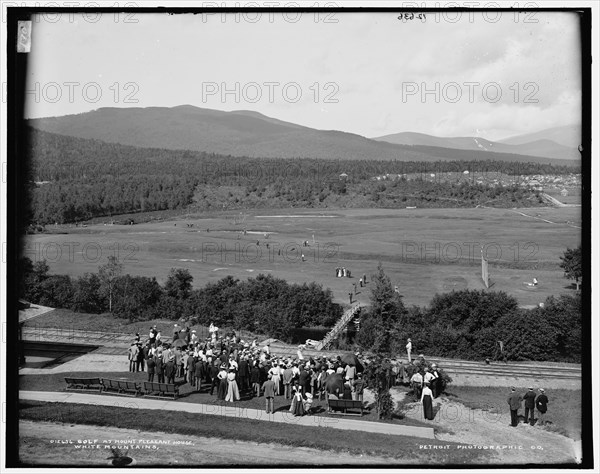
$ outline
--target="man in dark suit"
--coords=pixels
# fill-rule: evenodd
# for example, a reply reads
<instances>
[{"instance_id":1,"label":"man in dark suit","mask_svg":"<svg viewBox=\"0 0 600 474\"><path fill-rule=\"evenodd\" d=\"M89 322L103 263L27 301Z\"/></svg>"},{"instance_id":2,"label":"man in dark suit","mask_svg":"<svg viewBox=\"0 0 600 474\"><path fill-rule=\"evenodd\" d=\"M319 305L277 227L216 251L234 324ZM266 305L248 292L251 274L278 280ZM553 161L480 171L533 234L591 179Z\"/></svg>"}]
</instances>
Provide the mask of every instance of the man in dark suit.
<instances>
[{"instance_id":1,"label":"man in dark suit","mask_svg":"<svg viewBox=\"0 0 600 474\"><path fill-rule=\"evenodd\" d=\"M302 395L305 395L305 393L310 393L310 373L306 370L304 365L303 364L300 368L299 379L298 379L301 390Z\"/></svg>"},{"instance_id":2,"label":"man in dark suit","mask_svg":"<svg viewBox=\"0 0 600 474\"><path fill-rule=\"evenodd\" d=\"M546 416L548 401L548 397L547 397L543 388L539 388L540 394L536 400L536 407L538 411L539 418L539 422L540 426L544 426L546 423L546 419L545 421Z\"/></svg>"},{"instance_id":3,"label":"man in dark suit","mask_svg":"<svg viewBox=\"0 0 600 474\"><path fill-rule=\"evenodd\" d=\"M246 355L239 360L238 367L238 374L240 386L240 391L245 392L248 388L248 383L250 372L249 364Z\"/></svg>"},{"instance_id":4,"label":"man in dark suit","mask_svg":"<svg viewBox=\"0 0 600 474\"><path fill-rule=\"evenodd\" d=\"M157 376L158 382L159 383L163 383L165 382L164 371L164 365L162 355L163 354L159 353L154 357L155 361L155 372Z\"/></svg>"},{"instance_id":5,"label":"man in dark suit","mask_svg":"<svg viewBox=\"0 0 600 474\"><path fill-rule=\"evenodd\" d=\"M154 380L156 364L154 357L153 358L152 356L147 359L148 379L149 382L153 382Z\"/></svg>"},{"instance_id":6,"label":"man in dark suit","mask_svg":"<svg viewBox=\"0 0 600 474\"><path fill-rule=\"evenodd\" d=\"M166 379L168 384L174 384L176 371L175 360L175 356L171 355L168 361L165 366L165 371L164 369Z\"/></svg>"},{"instance_id":7,"label":"man in dark suit","mask_svg":"<svg viewBox=\"0 0 600 474\"><path fill-rule=\"evenodd\" d=\"M209 376L211 380L211 384L210 395L213 395L215 387L217 387L219 383L219 380L217 376L219 372L219 365L216 363L211 363L211 365L209 371Z\"/></svg>"},{"instance_id":8,"label":"man in dark suit","mask_svg":"<svg viewBox=\"0 0 600 474\"><path fill-rule=\"evenodd\" d=\"M532 427L535 422L534 416L536 395L533 388L531 386L527 393L522 397L525 402L525 423L529 422Z\"/></svg>"},{"instance_id":9,"label":"man in dark suit","mask_svg":"<svg viewBox=\"0 0 600 474\"><path fill-rule=\"evenodd\" d=\"M507 400L510 408L511 420L511 426L515 427L518 426L518 411L521 406L522 396L516 392L516 388L512 387L511 392Z\"/></svg>"}]
</instances>

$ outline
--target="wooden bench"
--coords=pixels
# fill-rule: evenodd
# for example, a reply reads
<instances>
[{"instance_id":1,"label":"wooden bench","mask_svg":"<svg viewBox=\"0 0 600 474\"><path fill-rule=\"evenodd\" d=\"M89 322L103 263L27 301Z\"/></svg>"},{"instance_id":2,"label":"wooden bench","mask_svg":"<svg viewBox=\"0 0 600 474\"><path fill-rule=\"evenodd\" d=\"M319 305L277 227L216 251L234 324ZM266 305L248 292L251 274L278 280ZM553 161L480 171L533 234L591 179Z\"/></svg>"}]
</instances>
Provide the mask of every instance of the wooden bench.
<instances>
[{"instance_id":1,"label":"wooden bench","mask_svg":"<svg viewBox=\"0 0 600 474\"><path fill-rule=\"evenodd\" d=\"M179 395L179 388L177 385L164 383L144 382L144 396L155 398L171 398L176 399Z\"/></svg>"},{"instance_id":2,"label":"wooden bench","mask_svg":"<svg viewBox=\"0 0 600 474\"><path fill-rule=\"evenodd\" d=\"M108 379L102 379L101 383L103 387L103 391L113 391L123 395L137 396L142 392L139 386L136 382L128 381L124 381Z\"/></svg>"},{"instance_id":3,"label":"wooden bench","mask_svg":"<svg viewBox=\"0 0 600 474\"><path fill-rule=\"evenodd\" d=\"M81 391L86 391L101 392L103 387L102 386L100 378L79 378L65 377L65 381L67 384L66 390Z\"/></svg>"},{"instance_id":4,"label":"wooden bench","mask_svg":"<svg viewBox=\"0 0 600 474\"><path fill-rule=\"evenodd\" d=\"M329 411L342 410L339 414L348 415L358 415L363 416L363 402L359 400L339 399L328 399L328 407ZM358 413L348 413L349 408L351 410L360 410L360 414Z\"/></svg>"}]
</instances>

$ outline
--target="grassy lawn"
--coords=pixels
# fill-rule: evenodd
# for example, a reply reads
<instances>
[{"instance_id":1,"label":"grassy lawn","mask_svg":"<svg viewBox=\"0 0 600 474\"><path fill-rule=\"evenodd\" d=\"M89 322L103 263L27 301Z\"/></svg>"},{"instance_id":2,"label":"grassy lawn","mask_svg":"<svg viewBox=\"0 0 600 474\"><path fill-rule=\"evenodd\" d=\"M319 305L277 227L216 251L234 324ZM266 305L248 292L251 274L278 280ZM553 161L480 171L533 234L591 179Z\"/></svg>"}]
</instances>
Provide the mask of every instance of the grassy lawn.
<instances>
[{"instance_id":1,"label":"grassy lawn","mask_svg":"<svg viewBox=\"0 0 600 474\"><path fill-rule=\"evenodd\" d=\"M147 372L132 373L128 372L71 372L70 373L35 375L20 375L19 380L19 389L26 391L64 391L66 386L64 377L119 379L143 382L147 380ZM234 405L217 399L217 390L210 396L210 385L204 383L201 392L196 392L188 383L180 385L180 397L177 401L188 403L196 403L214 405L223 405L232 406ZM360 420L415 426L431 427L431 425L417 420L395 416L390 420L379 420L374 408L366 411ZM255 397L250 394L243 394L241 400L236 403L239 408L265 410L265 397ZM315 397L313 403L313 413L323 416L328 416L336 418L347 417L347 415L326 414L327 403L325 399L320 401ZM289 409L291 402L282 395L275 397L274 406L276 411L285 411ZM176 379L176 383L182 383L184 379Z\"/></svg>"},{"instance_id":2,"label":"grassy lawn","mask_svg":"<svg viewBox=\"0 0 600 474\"><path fill-rule=\"evenodd\" d=\"M379 261L385 262L385 271L392 281L401 287L407 305L427 305L434 294L465 288L481 289L479 245L488 248L495 290L514 295L522 305L537 304L550 296L570 292L557 258L568 247L575 247L580 240L580 233L565 222L580 223L582 214L578 208L550 208L520 209L527 217L508 209L395 209L250 210L243 226L233 223L234 212L215 215L182 217L178 220L119 226L90 225L86 228L68 228L65 234L39 234L26 236L24 240L30 258L38 260L47 255L50 249L62 248L61 256L48 261L51 273L79 276L87 272L96 272L110 254L118 256L124 262L124 273L153 277L163 284L171 268L187 268L194 278L193 286L198 287L230 275L242 280L264 273L295 283L316 282L332 290L335 300L343 304L348 303L348 293L361 274L374 274ZM267 248L263 232L270 232L269 242L281 249L296 249L304 239L310 241L305 262L300 262L292 250L275 254ZM335 278L334 269L340 265L351 269L354 279ZM98 248L99 257L94 259L82 252L87 244ZM356 296L360 303L368 303L370 292L368 288ZM541 283L535 290L524 286L535 275ZM238 240L239 231L246 227L249 233ZM72 257L67 250L67 243L75 249ZM187 227L183 223L194 223L194 229ZM549 224L535 217L554 222Z\"/></svg>"},{"instance_id":3,"label":"grassy lawn","mask_svg":"<svg viewBox=\"0 0 600 474\"><path fill-rule=\"evenodd\" d=\"M199 415L187 413L169 412L168 416L157 417L156 411L115 407L93 406L78 404L34 402L20 402L20 418L35 421L40 421L91 425L133 429L145 432L157 431L226 439L231 439L261 443L276 443L296 447L304 447L341 452L350 452L354 455L375 455L389 457L399 461L415 461L437 464L465 464L488 461L492 455L490 451L456 450L457 443L443 442L451 448L447 450L419 450L419 445L432 443L432 440L418 438L340 430L326 427L322 428L299 426L238 418L230 418L211 415Z\"/></svg>"},{"instance_id":4,"label":"grassy lawn","mask_svg":"<svg viewBox=\"0 0 600 474\"><path fill-rule=\"evenodd\" d=\"M561 389L545 389L549 400L547 416L547 420L552 423L544 429L557 432L576 440L581 440L582 418L582 403L580 391ZM447 390L449 398L457 401L470 408L488 410L495 413L508 413L507 399L510 392L510 387L474 387L456 386L450 385ZM517 392L524 394L529 388L516 386ZM518 412L522 417L524 408Z\"/></svg>"}]
</instances>

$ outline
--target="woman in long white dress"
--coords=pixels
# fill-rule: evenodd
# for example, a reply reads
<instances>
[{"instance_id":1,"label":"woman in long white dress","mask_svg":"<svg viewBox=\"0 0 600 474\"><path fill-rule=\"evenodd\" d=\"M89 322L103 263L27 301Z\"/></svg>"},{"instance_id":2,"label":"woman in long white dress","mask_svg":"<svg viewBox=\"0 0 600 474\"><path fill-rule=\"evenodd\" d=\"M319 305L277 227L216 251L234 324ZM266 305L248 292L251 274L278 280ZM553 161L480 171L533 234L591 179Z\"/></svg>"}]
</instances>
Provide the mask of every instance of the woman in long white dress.
<instances>
[{"instance_id":1,"label":"woman in long white dress","mask_svg":"<svg viewBox=\"0 0 600 474\"><path fill-rule=\"evenodd\" d=\"M227 390L227 394L224 400L231 402L238 401L240 398L239 391L236 380L235 381L236 375L235 370L230 370L227 376L228 386Z\"/></svg>"},{"instance_id":2,"label":"woman in long white dress","mask_svg":"<svg viewBox=\"0 0 600 474\"><path fill-rule=\"evenodd\" d=\"M282 372L282 371L279 366L279 362L275 360L273 367L267 372L272 376L272 380L275 384L275 393L276 395L280 395L280 383Z\"/></svg>"}]
</instances>

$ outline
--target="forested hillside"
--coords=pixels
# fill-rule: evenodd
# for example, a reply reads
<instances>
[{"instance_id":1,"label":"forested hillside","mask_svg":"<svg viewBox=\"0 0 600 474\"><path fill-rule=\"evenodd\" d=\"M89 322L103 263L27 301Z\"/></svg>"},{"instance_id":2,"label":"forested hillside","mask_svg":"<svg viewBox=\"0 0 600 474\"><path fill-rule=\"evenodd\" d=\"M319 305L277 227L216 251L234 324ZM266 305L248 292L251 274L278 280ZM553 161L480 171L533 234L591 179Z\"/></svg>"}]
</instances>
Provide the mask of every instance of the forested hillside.
<instances>
[{"instance_id":1,"label":"forested hillside","mask_svg":"<svg viewBox=\"0 0 600 474\"><path fill-rule=\"evenodd\" d=\"M557 166L548 164L495 161L457 161L415 162L358 160L354 161L233 157L195 151L140 148L58 135L31 129L25 160L29 164L26 182L30 187L27 215L30 222L38 224L77 222L99 217L154 211L188 209L192 210L305 207L470 207L480 204L503 207L534 206L543 204L537 194L517 185L509 186L479 184L473 179L462 179L462 170L471 170L469 176L500 174L508 176L570 173L580 171L574 166ZM452 182L429 178L434 173L459 172L461 180ZM388 174L396 175L396 180L376 181L374 177Z\"/></svg>"}]
</instances>

